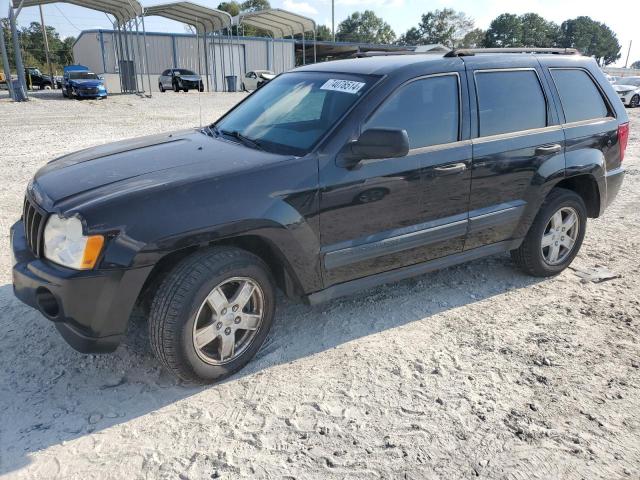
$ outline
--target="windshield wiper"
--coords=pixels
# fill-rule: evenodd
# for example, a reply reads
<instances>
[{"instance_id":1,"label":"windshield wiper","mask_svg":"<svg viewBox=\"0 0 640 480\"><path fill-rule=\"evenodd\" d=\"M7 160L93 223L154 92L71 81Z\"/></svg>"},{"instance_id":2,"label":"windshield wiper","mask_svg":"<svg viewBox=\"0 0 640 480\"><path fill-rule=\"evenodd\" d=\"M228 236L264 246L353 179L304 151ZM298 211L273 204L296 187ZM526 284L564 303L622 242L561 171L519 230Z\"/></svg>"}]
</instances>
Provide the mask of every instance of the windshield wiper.
<instances>
[{"instance_id":1,"label":"windshield wiper","mask_svg":"<svg viewBox=\"0 0 640 480\"><path fill-rule=\"evenodd\" d=\"M247 137L240 132L236 130L232 131L224 130L220 130L220 133L229 136L238 140L246 146L257 149L262 150L266 150L259 141Z\"/></svg>"},{"instance_id":2,"label":"windshield wiper","mask_svg":"<svg viewBox=\"0 0 640 480\"><path fill-rule=\"evenodd\" d=\"M201 132L209 136L216 137L220 135L220 132L218 128L214 125L208 125L202 129Z\"/></svg>"}]
</instances>

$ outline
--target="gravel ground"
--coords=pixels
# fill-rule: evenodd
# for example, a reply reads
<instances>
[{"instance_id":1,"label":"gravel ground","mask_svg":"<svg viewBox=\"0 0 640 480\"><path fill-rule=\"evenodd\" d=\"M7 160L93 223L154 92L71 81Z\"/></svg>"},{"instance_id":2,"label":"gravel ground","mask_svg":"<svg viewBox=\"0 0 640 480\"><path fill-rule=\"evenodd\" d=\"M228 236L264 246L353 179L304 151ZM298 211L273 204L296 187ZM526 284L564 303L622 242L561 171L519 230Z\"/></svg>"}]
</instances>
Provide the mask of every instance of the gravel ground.
<instances>
[{"instance_id":1,"label":"gravel ground","mask_svg":"<svg viewBox=\"0 0 640 480\"><path fill-rule=\"evenodd\" d=\"M626 159L627 177L619 197L603 218L589 221L587 237L574 267L604 266L621 277L602 283L584 282L570 270L550 280L531 279L514 270L506 254L368 291L352 298L312 307L282 302L269 341L245 370L222 384L204 388L183 386L158 367L147 346L143 322L135 323L125 344L109 356L83 356L67 346L47 319L16 301L11 290L8 230L19 216L24 189L35 170L51 158L98 143L196 125L198 121L198 94L158 95L151 100L128 96L113 97L105 101L62 101L55 92L47 92L20 106L0 97L0 157L3 181L0 198L0 476L8 478L118 479L291 478L355 478L640 479L640 269L638 259L640 239L640 109L633 112L631 140ZM205 119L213 119L240 99L243 94L219 94L200 97Z\"/></svg>"}]
</instances>

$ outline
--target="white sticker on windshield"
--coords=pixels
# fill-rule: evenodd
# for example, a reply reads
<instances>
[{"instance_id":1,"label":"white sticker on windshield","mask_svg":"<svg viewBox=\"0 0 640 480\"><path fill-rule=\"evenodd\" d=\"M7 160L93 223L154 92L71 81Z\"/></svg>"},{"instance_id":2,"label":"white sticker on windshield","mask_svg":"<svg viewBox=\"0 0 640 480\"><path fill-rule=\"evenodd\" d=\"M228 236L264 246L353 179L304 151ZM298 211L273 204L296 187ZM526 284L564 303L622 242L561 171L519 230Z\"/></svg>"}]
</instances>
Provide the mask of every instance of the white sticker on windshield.
<instances>
[{"instance_id":1,"label":"white sticker on windshield","mask_svg":"<svg viewBox=\"0 0 640 480\"><path fill-rule=\"evenodd\" d=\"M345 93L355 94L365 86L365 83L356 81L335 79L329 79L319 88L322 90L326 90L337 91Z\"/></svg>"}]
</instances>

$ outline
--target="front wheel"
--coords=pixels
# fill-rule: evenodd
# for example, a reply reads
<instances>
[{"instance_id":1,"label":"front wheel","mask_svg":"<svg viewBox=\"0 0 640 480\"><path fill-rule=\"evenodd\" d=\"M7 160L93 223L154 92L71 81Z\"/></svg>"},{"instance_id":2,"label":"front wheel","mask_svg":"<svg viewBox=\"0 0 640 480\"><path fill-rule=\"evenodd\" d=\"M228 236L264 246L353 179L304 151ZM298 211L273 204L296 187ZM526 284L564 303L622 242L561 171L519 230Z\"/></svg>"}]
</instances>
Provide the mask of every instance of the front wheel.
<instances>
[{"instance_id":1,"label":"front wheel","mask_svg":"<svg viewBox=\"0 0 640 480\"><path fill-rule=\"evenodd\" d=\"M559 188L552 190L543 204L523 242L519 248L510 252L513 260L524 272L534 276L543 277L557 275L570 265L580 249L586 230L587 213L583 199L573 191Z\"/></svg>"},{"instance_id":2,"label":"front wheel","mask_svg":"<svg viewBox=\"0 0 640 480\"><path fill-rule=\"evenodd\" d=\"M638 107L640 104L640 95L636 94L631 98L629 105L629 107L634 108Z\"/></svg>"},{"instance_id":3,"label":"front wheel","mask_svg":"<svg viewBox=\"0 0 640 480\"><path fill-rule=\"evenodd\" d=\"M159 91L162 93L166 92L165 91L165 89L162 83L159 83Z\"/></svg>"},{"instance_id":4,"label":"front wheel","mask_svg":"<svg viewBox=\"0 0 640 480\"><path fill-rule=\"evenodd\" d=\"M264 342L271 326L275 308L275 289L273 280L267 266L257 257L243 250L223 247L205 250L186 258L175 267L163 281L152 303L149 321L150 342L155 355L166 368L185 381L204 383L210 383L228 377L246 365Z\"/></svg>"}]
</instances>

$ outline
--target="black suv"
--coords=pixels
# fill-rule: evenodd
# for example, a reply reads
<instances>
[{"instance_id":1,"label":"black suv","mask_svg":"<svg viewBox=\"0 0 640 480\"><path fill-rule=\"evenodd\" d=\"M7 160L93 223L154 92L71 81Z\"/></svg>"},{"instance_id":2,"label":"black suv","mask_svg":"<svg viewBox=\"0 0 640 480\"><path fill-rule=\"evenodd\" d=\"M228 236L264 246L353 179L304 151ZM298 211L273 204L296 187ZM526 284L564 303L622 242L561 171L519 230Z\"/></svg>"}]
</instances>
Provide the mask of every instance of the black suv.
<instances>
[{"instance_id":1,"label":"black suv","mask_svg":"<svg viewBox=\"0 0 640 480\"><path fill-rule=\"evenodd\" d=\"M151 347L163 365L184 379L205 382L220 379L240 369L260 349L273 321L277 287L290 297L314 303L488 255L510 251L515 264L533 276L552 276L566 268L577 254L585 234L587 217L599 217L620 189L629 124L624 108L594 60L562 50L544 54L504 53L462 50L442 55L380 56L310 65L279 76L208 127L103 145L56 159L39 170L27 189L22 219L11 228L14 294L50 319L70 345L83 352L112 352L123 338L134 305L147 312Z\"/></svg>"}]
</instances>

